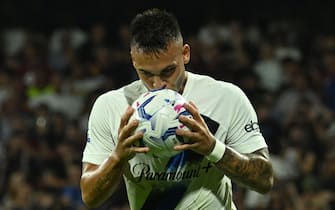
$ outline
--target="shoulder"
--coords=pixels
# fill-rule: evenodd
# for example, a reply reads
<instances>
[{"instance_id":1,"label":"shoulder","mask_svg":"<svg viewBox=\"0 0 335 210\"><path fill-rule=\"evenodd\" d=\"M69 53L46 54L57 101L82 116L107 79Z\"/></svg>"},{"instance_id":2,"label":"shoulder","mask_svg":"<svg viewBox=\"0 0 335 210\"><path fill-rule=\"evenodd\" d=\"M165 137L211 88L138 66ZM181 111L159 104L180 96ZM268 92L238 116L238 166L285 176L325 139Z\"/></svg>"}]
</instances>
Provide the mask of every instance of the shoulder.
<instances>
[{"instance_id":1,"label":"shoulder","mask_svg":"<svg viewBox=\"0 0 335 210\"><path fill-rule=\"evenodd\" d=\"M98 96L95 101L92 108L93 112L109 114L115 113L113 115L117 114L118 113L123 113L126 108L127 107L132 104L132 101L136 100L137 97L146 90L143 84L139 81L136 81L129 84L118 89L108 91Z\"/></svg>"},{"instance_id":2,"label":"shoulder","mask_svg":"<svg viewBox=\"0 0 335 210\"><path fill-rule=\"evenodd\" d=\"M133 82L118 89L112 90L109 91L102 94L96 99L96 103L99 103L107 105L110 104L116 105L116 103L127 104L131 104L132 100L136 99L139 95L146 91L146 89L143 84L143 83L138 80Z\"/></svg>"},{"instance_id":3,"label":"shoulder","mask_svg":"<svg viewBox=\"0 0 335 210\"><path fill-rule=\"evenodd\" d=\"M111 90L102 94L96 98L95 104L97 104L103 106L108 106L112 104L121 103L119 102L125 101L125 96L123 94L122 89L119 89L115 90Z\"/></svg>"},{"instance_id":4,"label":"shoulder","mask_svg":"<svg viewBox=\"0 0 335 210\"><path fill-rule=\"evenodd\" d=\"M93 104L90 114L89 121L89 125L93 124L102 126L102 125L106 126L106 125L110 124L111 118L111 117L115 118L121 114L119 113L123 113L125 109L127 104L125 99L122 95L119 90L113 90L102 94L96 98L95 102Z\"/></svg>"},{"instance_id":5,"label":"shoulder","mask_svg":"<svg viewBox=\"0 0 335 210\"><path fill-rule=\"evenodd\" d=\"M192 91L199 92L206 92L209 94L214 94L217 96L223 95L222 96L235 98L244 97L245 95L243 91L240 87L233 83L221 80L214 79L213 77L206 75L197 74L188 72L188 76L192 87L191 86Z\"/></svg>"}]
</instances>

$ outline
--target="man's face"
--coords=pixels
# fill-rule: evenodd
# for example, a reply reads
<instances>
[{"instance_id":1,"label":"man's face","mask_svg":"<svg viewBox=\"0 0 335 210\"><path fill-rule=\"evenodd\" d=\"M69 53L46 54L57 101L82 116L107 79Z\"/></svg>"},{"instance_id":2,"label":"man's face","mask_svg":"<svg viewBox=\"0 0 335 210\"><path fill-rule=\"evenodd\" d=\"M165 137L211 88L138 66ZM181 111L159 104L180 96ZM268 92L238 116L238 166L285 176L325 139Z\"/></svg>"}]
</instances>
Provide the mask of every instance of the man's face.
<instances>
[{"instance_id":1,"label":"man's face","mask_svg":"<svg viewBox=\"0 0 335 210\"><path fill-rule=\"evenodd\" d=\"M162 51L158 54L149 53L144 53L142 50L135 47L131 47L131 56L134 68L135 68L139 77L144 83L146 87L150 90L154 89L165 88L171 89L182 93L186 81L185 64L189 63L190 55L190 47L186 44L184 45L180 42L176 41L171 43L166 51Z\"/></svg>"}]
</instances>

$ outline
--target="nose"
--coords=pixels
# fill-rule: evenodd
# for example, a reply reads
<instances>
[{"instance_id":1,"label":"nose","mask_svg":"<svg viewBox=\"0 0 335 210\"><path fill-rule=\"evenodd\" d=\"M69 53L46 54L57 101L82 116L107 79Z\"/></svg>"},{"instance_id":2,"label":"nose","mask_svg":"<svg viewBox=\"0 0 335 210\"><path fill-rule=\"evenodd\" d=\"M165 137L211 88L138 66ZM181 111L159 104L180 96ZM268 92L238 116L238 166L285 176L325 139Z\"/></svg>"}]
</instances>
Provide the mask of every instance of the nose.
<instances>
[{"instance_id":1,"label":"nose","mask_svg":"<svg viewBox=\"0 0 335 210\"><path fill-rule=\"evenodd\" d=\"M166 86L166 81L162 80L160 76L155 76L153 77L153 81L152 85L154 89L158 89L163 88Z\"/></svg>"}]
</instances>

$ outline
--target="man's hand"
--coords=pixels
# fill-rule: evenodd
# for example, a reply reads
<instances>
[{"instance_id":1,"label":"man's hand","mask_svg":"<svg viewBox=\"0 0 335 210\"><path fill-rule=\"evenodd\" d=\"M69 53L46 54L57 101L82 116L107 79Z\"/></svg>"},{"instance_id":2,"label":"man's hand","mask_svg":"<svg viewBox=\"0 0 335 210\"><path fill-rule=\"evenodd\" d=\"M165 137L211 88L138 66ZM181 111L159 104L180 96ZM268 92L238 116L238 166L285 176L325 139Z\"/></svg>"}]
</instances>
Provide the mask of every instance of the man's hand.
<instances>
[{"instance_id":1,"label":"man's hand","mask_svg":"<svg viewBox=\"0 0 335 210\"><path fill-rule=\"evenodd\" d=\"M193 102L188 103L184 103L184 107L192 114L193 118L190 118L186 116L180 116L179 118L180 122L187 126L190 130L177 129L176 134L185 137L190 141L184 144L175 146L175 150L184 150L189 149L200 154L205 155L209 154L213 149L215 144L215 140L213 134L211 133L204 120L201 116L197 108Z\"/></svg>"},{"instance_id":2,"label":"man's hand","mask_svg":"<svg viewBox=\"0 0 335 210\"><path fill-rule=\"evenodd\" d=\"M126 111L122 116L121 118L120 125L118 133L118 142L114 151L112 155L115 156L121 161L125 161L130 159L137 153L145 153L149 151L149 147L137 147L133 145L139 145L135 143L137 142L144 137L142 132L133 133L137 127L139 123L139 121L137 120L133 120L129 121L130 118L134 111L134 109L133 108L129 106Z\"/></svg>"}]
</instances>

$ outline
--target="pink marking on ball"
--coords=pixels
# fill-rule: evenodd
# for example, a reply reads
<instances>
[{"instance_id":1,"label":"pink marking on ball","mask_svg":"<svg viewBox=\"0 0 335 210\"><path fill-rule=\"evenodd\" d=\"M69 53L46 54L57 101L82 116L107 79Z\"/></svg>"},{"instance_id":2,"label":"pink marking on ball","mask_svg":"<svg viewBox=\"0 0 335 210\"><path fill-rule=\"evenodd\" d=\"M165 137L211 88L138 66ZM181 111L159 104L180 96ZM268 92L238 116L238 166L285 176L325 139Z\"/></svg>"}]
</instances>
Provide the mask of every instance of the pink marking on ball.
<instances>
[{"instance_id":1,"label":"pink marking on ball","mask_svg":"<svg viewBox=\"0 0 335 210\"><path fill-rule=\"evenodd\" d=\"M178 114L183 107L183 104L178 104L174 106L174 109Z\"/></svg>"}]
</instances>

